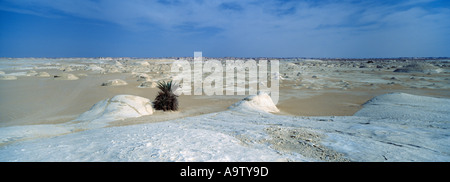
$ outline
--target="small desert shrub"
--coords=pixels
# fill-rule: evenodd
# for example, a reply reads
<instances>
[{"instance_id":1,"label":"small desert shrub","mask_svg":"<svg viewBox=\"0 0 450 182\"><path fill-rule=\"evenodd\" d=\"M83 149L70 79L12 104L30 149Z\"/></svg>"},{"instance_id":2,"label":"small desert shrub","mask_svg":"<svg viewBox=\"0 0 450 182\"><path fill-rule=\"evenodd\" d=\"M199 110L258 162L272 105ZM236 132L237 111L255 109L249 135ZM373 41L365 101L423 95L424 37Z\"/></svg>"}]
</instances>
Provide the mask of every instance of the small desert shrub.
<instances>
[{"instance_id":1,"label":"small desert shrub","mask_svg":"<svg viewBox=\"0 0 450 182\"><path fill-rule=\"evenodd\" d=\"M158 110L162 110L164 111L171 110L175 111L178 110L178 102L177 97L179 97L172 92L173 82L171 81L167 82L163 81L162 82L158 82L157 86L160 90L157 95L153 103L155 109Z\"/></svg>"}]
</instances>

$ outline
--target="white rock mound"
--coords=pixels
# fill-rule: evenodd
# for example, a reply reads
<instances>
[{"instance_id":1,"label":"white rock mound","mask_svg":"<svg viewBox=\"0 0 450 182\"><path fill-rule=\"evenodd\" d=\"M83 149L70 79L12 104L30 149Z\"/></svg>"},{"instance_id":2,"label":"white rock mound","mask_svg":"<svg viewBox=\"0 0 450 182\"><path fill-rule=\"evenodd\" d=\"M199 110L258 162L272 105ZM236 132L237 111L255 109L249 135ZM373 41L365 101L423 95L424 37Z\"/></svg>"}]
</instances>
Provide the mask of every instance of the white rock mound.
<instances>
[{"instance_id":1,"label":"white rock mound","mask_svg":"<svg viewBox=\"0 0 450 182\"><path fill-rule=\"evenodd\" d=\"M16 76L8 75L0 75L0 80L17 80L17 77Z\"/></svg>"},{"instance_id":2,"label":"white rock mound","mask_svg":"<svg viewBox=\"0 0 450 182\"><path fill-rule=\"evenodd\" d=\"M124 65L118 61L115 61L114 66L118 67L122 67Z\"/></svg>"},{"instance_id":3,"label":"white rock mound","mask_svg":"<svg viewBox=\"0 0 450 182\"><path fill-rule=\"evenodd\" d=\"M134 65L141 66L150 66L150 64L146 61L138 61L134 63Z\"/></svg>"},{"instance_id":4,"label":"white rock mound","mask_svg":"<svg viewBox=\"0 0 450 182\"><path fill-rule=\"evenodd\" d=\"M55 75L54 78L54 79L59 80L78 80L79 78L73 74L63 73L59 75Z\"/></svg>"},{"instance_id":5,"label":"white rock mound","mask_svg":"<svg viewBox=\"0 0 450 182\"><path fill-rule=\"evenodd\" d=\"M155 88L157 87L157 83L155 82L150 81L146 81L142 83L137 87L140 88Z\"/></svg>"},{"instance_id":6,"label":"white rock mound","mask_svg":"<svg viewBox=\"0 0 450 182\"><path fill-rule=\"evenodd\" d=\"M88 121L95 124L101 125L105 125L109 122L113 121L139 117L147 115L152 115L154 110L153 109L151 101L149 99L138 96L130 95L117 95L111 98L103 100L99 102L92 106L90 110L80 115L75 121Z\"/></svg>"},{"instance_id":7,"label":"white rock mound","mask_svg":"<svg viewBox=\"0 0 450 182\"><path fill-rule=\"evenodd\" d=\"M117 68L119 67L113 66L109 66L105 71L105 73L121 73L122 72L121 69Z\"/></svg>"},{"instance_id":8,"label":"white rock mound","mask_svg":"<svg viewBox=\"0 0 450 182\"><path fill-rule=\"evenodd\" d=\"M83 69L87 71L92 71L97 73L101 73L106 72L104 71L106 70L101 67L94 64L92 64L87 66Z\"/></svg>"},{"instance_id":9,"label":"white rock mound","mask_svg":"<svg viewBox=\"0 0 450 182\"><path fill-rule=\"evenodd\" d=\"M49 73L45 72L39 72L39 73L35 75L38 77L50 77L51 75Z\"/></svg>"},{"instance_id":10,"label":"white rock mound","mask_svg":"<svg viewBox=\"0 0 450 182\"><path fill-rule=\"evenodd\" d=\"M151 81L151 79L149 75L145 74L139 74L135 76L138 78L137 81Z\"/></svg>"},{"instance_id":11,"label":"white rock mound","mask_svg":"<svg viewBox=\"0 0 450 182\"><path fill-rule=\"evenodd\" d=\"M112 79L114 80L109 80L106 82L102 83L102 86L120 86L127 85L127 82L123 80L119 79Z\"/></svg>"},{"instance_id":12,"label":"white rock mound","mask_svg":"<svg viewBox=\"0 0 450 182\"><path fill-rule=\"evenodd\" d=\"M407 65L401 68L394 70L394 72L414 73L439 73L443 71L442 69L431 64L424 63L418 64L420 63L415 63L413 64Z\"/></svg>"},{"instance_id":13,"label":"white rock mound","mask_svg":"<svg viewBox=\"0 0 450 182\"><path fill-rule=\"evenodd\" d=\"M31 70L27 72L26 76L36 76L38 73L36 71L32 70Z\"/></svg>"},{"instance_id":14,"label":"white rock mound","mask_svg":"<svg viewBox=\"0 0 450 182\"><path fill-rule=\"evenodd\" d=\"M258 94L249 96L238 102L229 107L229 109L236 110L244 109L247 110L251 110L261 112L274 113L279 112L279 110L273 102L271 98L267 93L263 92L258 92Z\"/></svg>"}]
</instances>

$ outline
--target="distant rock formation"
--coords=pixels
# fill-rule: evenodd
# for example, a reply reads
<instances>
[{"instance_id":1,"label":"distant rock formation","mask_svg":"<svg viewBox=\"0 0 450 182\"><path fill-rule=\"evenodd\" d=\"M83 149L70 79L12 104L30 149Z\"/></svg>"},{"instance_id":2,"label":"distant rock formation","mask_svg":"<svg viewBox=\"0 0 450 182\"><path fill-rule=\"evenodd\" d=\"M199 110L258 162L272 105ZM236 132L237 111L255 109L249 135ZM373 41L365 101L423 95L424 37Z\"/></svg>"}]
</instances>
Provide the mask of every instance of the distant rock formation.
<instances>
[{"instance_id":1,"label":"distant rock formation","mask_svg":"<svg viewBox=\"0 0 450 182\"><path fill-rule=\"evenodd\" d=\"M109 80L106 82L102 83L102 86L120 86L127 85L127 82L123 80L119 79L112 79L114 80Z\"/></svg>"},{"instance_id":2,"label":"distant rock formation","mask_svg":"<svg viewBox=\"0 0 450 182\"><path fill-rule=\"evenodd\" d=\"M8 75L0 75L0 80L17 80L17 77L16 76Z\"/></svg>"},{"instance_id":3,"label":"distant rock formation","mask_svg":"<svg viewBox=\"0 0 450 182\"><path fill-rule=\"evenodd\" d=\"M137 87L142 88L155 88L157 87L157 83L152 81L146 81L142 83Z\"/></svg>"},{"instance_id":4,"label":"distant rock formation","mask_svg":"<svg viewBox=\"0 0 450 182\"><path fill-rule=\"evenodd\" d=\"M35 75L38 77L50 77L51 75L49 73L45 72L39 72L39 73Z\"/></svg>"},{"instance_id":5,"label":"distant rock formation","mask_svg":"<svg viewBox=\"0 0 450 182\"><path fill-rule=\"evenodd\" d=\"M63 73L59 75L54 75L53 78L57 80L78 80L79 78L73 74Z\"/></svg>"},{"instance_id":6,"label":"distant rock formation","mask_svg":"<svg viewBox=\"0 0 450 182\"><path fill-rule=\"evenodd\" d=\"M421 73L438 73L442 72L442 69L431 64L425 63L420 64L418 63L413 63L415 64L411 64L397 69L393 71L395 72L415 73L413 72Z\"/></svg>"}]
</instances>

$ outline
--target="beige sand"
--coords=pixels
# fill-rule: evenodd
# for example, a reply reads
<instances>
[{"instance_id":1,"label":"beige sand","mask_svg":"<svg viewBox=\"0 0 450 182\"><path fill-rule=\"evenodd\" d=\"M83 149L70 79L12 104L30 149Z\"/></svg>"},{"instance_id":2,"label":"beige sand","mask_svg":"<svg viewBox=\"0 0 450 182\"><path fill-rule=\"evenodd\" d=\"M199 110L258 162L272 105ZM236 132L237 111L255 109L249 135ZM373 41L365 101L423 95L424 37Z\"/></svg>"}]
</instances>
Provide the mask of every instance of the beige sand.
<instances>
[{"instance_id":1,"label":"beige sand","mask_svg":"<svg viewBox=\"0 0 450 182\"><path fill-rule=\"evenodd\" d=\"M67 122L74 119L84 112L89 110L94 104L101 100L121 94L127 94L141 96L153 100L156 96L158 88L137 88L140 83L130 74L117 73L104 75L100 74L94 74L87 77L81 77L77 80L56 80L52 78L24 77L19 80L14 81L4 81L0 82L0 92L1 98L0 111L1 121L0 126L22 125L33 124L54 124ZM146 118L147 122L163 121L183 117L221 111L226 110L228 106L241 99L241 97L221 98L211 98L207 96L191 96L181 95L179 98L179 111L175 112L156 112L150 117ZM102 83L112 79L122 79L127 81L128 85L109 87L102 86ZM139 121L131 119L128 122L118 121L112 125L119 125L134 124Z\"/></svg>"}]
</instances>

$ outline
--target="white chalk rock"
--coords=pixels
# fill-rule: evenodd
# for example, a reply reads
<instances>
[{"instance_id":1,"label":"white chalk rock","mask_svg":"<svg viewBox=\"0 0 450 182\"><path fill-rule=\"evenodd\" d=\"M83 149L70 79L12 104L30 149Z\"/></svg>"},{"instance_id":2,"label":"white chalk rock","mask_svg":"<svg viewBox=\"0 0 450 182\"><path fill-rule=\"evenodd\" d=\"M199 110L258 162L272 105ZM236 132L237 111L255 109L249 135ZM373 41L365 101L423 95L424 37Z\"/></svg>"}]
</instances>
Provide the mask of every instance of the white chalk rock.
<instances>
[{"instance_id":1,"label":"white chalk rock","mask_svg":"<svg viewBox=\"0 0 450 182\"><path fill-rule=\"evenodd\" d=\"M134 65L141 66L150 66L150 64L146 61L137 61L139 62L135 62Z\"/></svg>"},{"instance_id":2,"label":"white chalk rock","mask_svg":"<svg viewBox=\"0 0 450 182\"><path fill-rule=\"evenodd\" d=\"M100 125L106 125L108 122L130 118L134 118L153 114L153 109L151 101L149 99L138 96L130 95L117 95L111 98L103 100L99 102L92 106L90 110L80 115L75 121L90 121L90 123Z\"/></svg>"},{"instance_id":3,"label":"white chalk rock","mask_svg":"<svg viewBox=\"0 0 450 182\"><path fill-rule=\"evenodd\" d=\"M151 79L149 75L145 74L139 74L135 76L138 78L137 81L151 81Z\"/></svg>"},{"instance_id":4,"label":"white chalk rock","mask_svg":"<svg viewBox=\"0 0 450 182\"><path fill-rule=\"evenodd\" d=\"M39 72L39 73L35 75L38 77L50 77L51 75L49 73L45 72Z\"/></svg>"},{"instance_id":5,"label":"white chalk rock","mask_svg":"<svg viewBox=\"0 0 450 182\"><path fill-rule=\"evenodd\" d=\"M75 71L69 66L65 67L61 67L60 70L66 72L70 72Z\"/></svg>"},{"instance_id":6,"label":"white chalk rock","mask_svg":"<svg viewBox=\"0 0 450 182\"><path fill-rule=\"evenodd\" d=\"M403 120L401 121L410 120L420 120L422 123L443 121L447 122L450 121L450 116L447 111L450 111L450 99L442 98L437 98L425 96L420 96L403 93L390 93L377 96L368 101L364 104L362 109L355 113L354 116L360 116L385 119Z\"/></svg>"},{"instance_id":7,"label":"white chalk rock","mask_svg":"<svg viewBox=\"0 0 450 182\"><path fill-rule=\"evenodd\" d=\"M92 64L90 65L85 67L85 70L89 71L98 72L96 73L101 73L106 72L104 71L106 70L101 67L94 64Z\"/></svg>"},{"instance_id":8,"label":"white chalk rock","mask_svg":"<svg viewBox=\"0 0 450 182\"><path fill-rule=\"evenodd\" d=\"M402 68L397 68L399 69L394 70L394 72L414 73L439 73L443 71L442 69L431 64L424 63L418 64L420 63L415 63L413 64L407 65Z\"/></svg>"},{"instance_id":9,"label":"white chalk rock","mask_svg":"<svg viewBox=\"0 0 450 182\"><path fill-rule=\"evenodd\" d=\"M122 72L118 67L114 66L111 66L107 68L105 72L106 73L121 73Z\"/></svg>"},{"instance_id":10,"label":"white chalk rock","mask_svg":"<svg viewBox=\"0 0 450 182\"><path fill-rule=\"evenodd\" d=\"M8 75L0 75L0 80L17 80L17 77L16 76Z\"/></svg>"},{"instance_id":11,"label":"white chalk rock","mask_svg":"<svg viewBox=\"0 0 450 182\"><path fill-rule=\"evenodd\" d=\"M127 85L127 82L123 80L119 79L112 79L114 80L109 80L106 82L102 83L102 86L120 86Z\"/></svg>"},{"instance_id":12,"label":"white chalk rock","mask_svg":"<svg viewBox=\"0 0 450 182\"><path fill-rule=\"evenodd\" d=\"M31 70L27 72L26 76L36 76L38 73L36 71L32 70Z\"/></svg>"},{"instance_id":13,"label":"white chalk rock","mask_svg":"<svg viewBox=\"0 0 450 182\"><path fill-rule=\"evenodd\" d=\"M55 74L54 79L59 80L76 80L80 79L76 76L72 74L64 73L60 75L56 75Z\"/></svg>"},{"instance_id":14,"label":"white chalk rock","mask_svg":"<svg viewBox=\"0 0 450 182\"><path fill-rule=\"evenodd\" d=\"M238 102L229 107L229 109L236 110L245 109L254 110L262 112L269 112L274 113L279 112L279 110L273 102L271 98L267 93L263 92L258 92L258 94L249 96Z\"/></svg>"},{"instance_id":15,"label":"white chalk rock","mask_svg":"<svg viewBox=\"0 0 450 182\"><path fill-rule=\"evenodd\" d=\"M122 67L124 65L118 61L117 61L113 64L118 67Z\"/></svg>"},{"instance_id":16,"label":"white chalk rock","mask_svg":"<svg viewBox=\"0 0 450 182\"><path fill-rule=\"evenodd\" d=\"M157 87L157 83L155 82L150 81L146 81L142 83L137 87L142 88L155 88Z\"/></svg>"}]
</instances>

